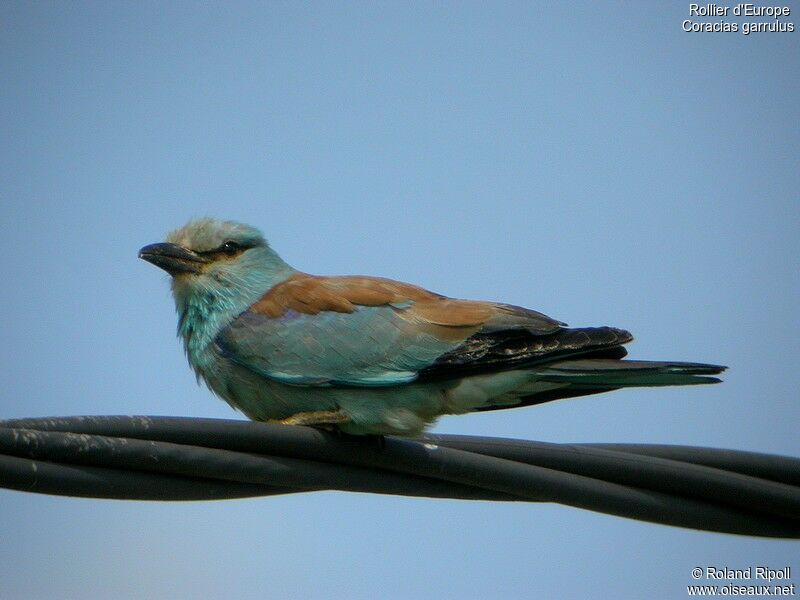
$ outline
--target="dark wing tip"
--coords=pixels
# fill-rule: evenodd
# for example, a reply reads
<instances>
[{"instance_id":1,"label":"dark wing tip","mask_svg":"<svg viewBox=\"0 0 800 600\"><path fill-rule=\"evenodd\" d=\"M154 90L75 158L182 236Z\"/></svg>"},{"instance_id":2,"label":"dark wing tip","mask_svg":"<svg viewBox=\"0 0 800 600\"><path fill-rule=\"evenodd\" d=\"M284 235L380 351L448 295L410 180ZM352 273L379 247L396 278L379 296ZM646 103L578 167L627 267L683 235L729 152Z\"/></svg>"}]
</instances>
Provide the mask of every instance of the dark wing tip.
<instances>
[{"instance_id":1,"label":"dark wing tip","mask_svg":"<svg viewBox=\"0 0 800 600\"><path fill-rule=\"evenodd\" d=\"M600 348L623 345L633 341L634 337L629 331L612 327L602 326L604 327L576 328L564 329L557 332L555 339L557 340L561 350L575 350L595 348Z\"/></svg>"},{"instance_id":2,"label":"dark wing tip","mask_svg":"<svg viewBox=\"0 0 800 600\"><path fill-rule=\"evenodd\" d=\"M448 378L480 373L529 367L534 364L552 361L571 356L614 358L618 359L626 356L626 351L622 346L634 338L628 331L609 327L561 329L540 336L525 329L509 329L476 333L459 346L437 358L434 363L419 372L420 378Z\"/></svg>"}]
</instances>

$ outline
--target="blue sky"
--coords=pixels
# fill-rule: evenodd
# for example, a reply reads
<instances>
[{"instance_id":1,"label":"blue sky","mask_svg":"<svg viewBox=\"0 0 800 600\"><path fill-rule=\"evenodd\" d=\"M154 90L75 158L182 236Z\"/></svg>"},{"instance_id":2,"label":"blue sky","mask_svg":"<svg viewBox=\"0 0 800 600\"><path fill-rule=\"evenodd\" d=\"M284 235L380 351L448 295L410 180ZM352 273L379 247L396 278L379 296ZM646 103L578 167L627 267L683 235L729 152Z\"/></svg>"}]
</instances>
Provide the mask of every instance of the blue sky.
<instances>
[{"instance_id":1,"label":"blue sky","mask_svg":"<svg viewBox=\"0 0 800 600\"><path fill-rule=\"evenodd\" d=\"M800 455L797 378L800 281L800 107L798 33L685 33L688 3L188 3L0 3L0 250L1 418L93 414L152 414L239 418L227 405L196 385L174 334L176 322L165 274L136 258L137 250L193 217L209 215L258 225L287 262L304 271L326 274L373 274L409 281L455 297L499 300L534 308L575 325L614 325L634 331L633 358L706 361L730 365L724 385L686 389L630 390L525 409L443 418L434 431L567 442L647 442L698 445ZM693 566L799 568L797 543L696 532L630 521L554 505L511 505L325 493L280 498L181 504L93 501L0 491L0 595L12 598L187 597L421 598L542 597L589 598L684 597Z\"/></svg>"}]
</instances>

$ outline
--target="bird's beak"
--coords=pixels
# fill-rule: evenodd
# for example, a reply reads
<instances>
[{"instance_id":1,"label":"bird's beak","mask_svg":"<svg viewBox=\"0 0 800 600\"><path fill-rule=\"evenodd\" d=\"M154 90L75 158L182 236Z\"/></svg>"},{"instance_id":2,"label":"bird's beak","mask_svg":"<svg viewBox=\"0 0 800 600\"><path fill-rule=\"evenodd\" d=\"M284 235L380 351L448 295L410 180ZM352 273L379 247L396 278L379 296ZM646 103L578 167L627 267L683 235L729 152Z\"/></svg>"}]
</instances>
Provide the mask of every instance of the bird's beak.
<instances>
[{"instance_id":1,"label":"bird's beak","mask_svg":"<svg viewBox=\"0 0 800 600\"><path fill-rule=\"evenodd\" d=\"M200 273L203 265L210 261L203 256L176 244L168 243L156 243L141 248L139 252L138 257L147 261L163 269L170 274L174 276L181 273L185 273L196 274Z\"/></svg>"}]
</instances>

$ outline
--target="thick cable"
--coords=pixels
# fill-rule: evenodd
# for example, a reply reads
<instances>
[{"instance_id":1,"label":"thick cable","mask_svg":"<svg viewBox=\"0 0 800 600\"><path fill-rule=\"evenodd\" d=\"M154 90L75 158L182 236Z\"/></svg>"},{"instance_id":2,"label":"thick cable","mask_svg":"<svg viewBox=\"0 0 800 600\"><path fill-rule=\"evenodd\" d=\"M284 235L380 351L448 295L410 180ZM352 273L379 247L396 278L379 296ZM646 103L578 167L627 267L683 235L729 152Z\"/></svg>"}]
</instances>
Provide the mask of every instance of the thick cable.
<instances>
[{"instance_id":1,"label":"thick cable","mask_svg":"<svg viewBox=\"0 0 800 600\"><path fill-rule=\"evenodd\" d=\"M239 421L166 417L71 417L48 419L28 419L0 422L0 486L33 491L114 498L159 499L206 499L334 489L376 493L468 499L549 501L636 519L698 529L774 537L800 538L800 487L796 486L799 459L728 450L667 446L588 444L573 445L462 436L429 435L419 440L341 436L313 429ZM138 482L126 488L126 476ZM163 494L148 490L160 484Z\"/></svg>"}]
</instances>

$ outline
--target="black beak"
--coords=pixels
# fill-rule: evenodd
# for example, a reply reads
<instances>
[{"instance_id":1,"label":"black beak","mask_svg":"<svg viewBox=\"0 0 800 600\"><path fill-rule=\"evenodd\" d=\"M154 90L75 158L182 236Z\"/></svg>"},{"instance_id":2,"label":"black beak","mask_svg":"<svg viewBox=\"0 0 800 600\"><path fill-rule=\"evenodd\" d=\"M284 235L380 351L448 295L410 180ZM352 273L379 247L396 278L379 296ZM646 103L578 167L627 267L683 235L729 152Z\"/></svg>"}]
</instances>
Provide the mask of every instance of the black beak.
<instances>
[{"instance_id":1,"label":"black beak","mask_svg":"<svg viewBox=\"0 0 800 600\"><path fill-rule=\"evenodd\" d=\"M182 273L199 274L202 266L210 261L201 255L176 244L168 243L156 243L141 248L139 252L138 257L147 261L161 268L173 276Z\"/></svg>"}]
</instances>

